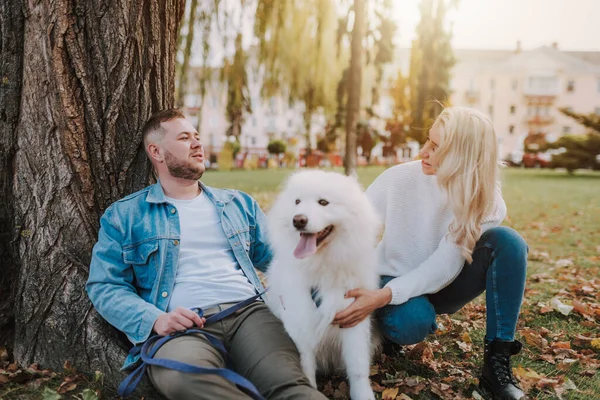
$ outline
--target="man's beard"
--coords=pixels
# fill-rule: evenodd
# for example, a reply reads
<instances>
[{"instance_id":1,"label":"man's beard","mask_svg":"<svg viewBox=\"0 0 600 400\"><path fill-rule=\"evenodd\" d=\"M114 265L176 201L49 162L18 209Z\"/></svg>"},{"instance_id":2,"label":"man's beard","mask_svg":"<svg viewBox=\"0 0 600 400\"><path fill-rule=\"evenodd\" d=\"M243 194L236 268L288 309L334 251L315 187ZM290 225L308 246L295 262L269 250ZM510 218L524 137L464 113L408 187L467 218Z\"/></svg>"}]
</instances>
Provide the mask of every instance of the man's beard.
<instances>
[{"instance_id":1,"label":"man's beard","mask_svg":"<svg viewBox=\"0 0 600 400\"><path fill-rule=\"evenodd\" d=\"M199 180L202 176L204 172L202 166L193 164L187 161L181 160L177 158L171 153L169 151L165 151L165 162L170 173L173 177L182 179L191 180Z\"/></svg>"}]
</instances>

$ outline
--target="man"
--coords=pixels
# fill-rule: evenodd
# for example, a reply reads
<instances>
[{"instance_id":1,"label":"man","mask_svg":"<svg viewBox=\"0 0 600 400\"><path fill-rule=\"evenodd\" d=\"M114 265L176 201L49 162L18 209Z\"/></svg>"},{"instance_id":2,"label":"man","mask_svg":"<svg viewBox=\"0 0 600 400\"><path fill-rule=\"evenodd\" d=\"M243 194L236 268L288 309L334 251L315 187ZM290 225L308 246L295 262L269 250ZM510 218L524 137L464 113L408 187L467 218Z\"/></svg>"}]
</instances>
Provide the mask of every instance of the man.
<instances>
[{"instance_id":1,"label":"man","mask_svg":"<svg viewBox=\"0 0 600 400\"><path fill-rule=\"evenodd\" d=\"M266 399L326 399L317 390L311 387L301 368L297 350L280 323L259 299L218 322L204 327L205 320L190 309L202 308L207 316L226 309L264 290L254 269L265 270L273 257L265 240L265 216L255 201L243 192L210 188L198 182L205 170L203 146L196 131L179 110L173 109L155 113L143 127L144 147L159 177L157 183L112 204L102 217L98 241L93 250L87 289L90 298L98 311L107 321L126 334L133 344L145 342L152 334L167 335L190 328L203 328L220 339L228 350L238 373L251 381ZM152 365L147 371L151 382L169 399L227 399L250 398L231 382L217 375L184 373ZM160 348L155 356L204 367L225 368L225 359L208 341L203 334L180 336L169 341ZM130 355L125 362L124 369L132 366L138 361Z\"/></svg>"}]
</instances>

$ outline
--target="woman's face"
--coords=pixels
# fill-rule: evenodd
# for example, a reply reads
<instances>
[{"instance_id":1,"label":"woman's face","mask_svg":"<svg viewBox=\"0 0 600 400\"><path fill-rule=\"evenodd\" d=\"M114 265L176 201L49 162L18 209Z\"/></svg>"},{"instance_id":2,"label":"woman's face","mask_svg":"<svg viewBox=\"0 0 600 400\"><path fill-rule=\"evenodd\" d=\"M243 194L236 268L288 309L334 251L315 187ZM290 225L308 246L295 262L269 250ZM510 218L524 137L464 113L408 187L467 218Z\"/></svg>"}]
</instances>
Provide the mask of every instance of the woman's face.
<instances>
[{"instance_id":1,"label":"woman's face","mask_svg":"<svg viewBox=\"0 0 600 400\"><path fill-rule=\"evenodd\" d=\"M439 146L441 136L441 132L443 128L440 123L435 123L430 129L427 141L420 151L419 154L421 158L421 164L423 173L427 175L435 175L437 168L439 165L435 158L436 151Z\"/></svg>"}]
</instances>

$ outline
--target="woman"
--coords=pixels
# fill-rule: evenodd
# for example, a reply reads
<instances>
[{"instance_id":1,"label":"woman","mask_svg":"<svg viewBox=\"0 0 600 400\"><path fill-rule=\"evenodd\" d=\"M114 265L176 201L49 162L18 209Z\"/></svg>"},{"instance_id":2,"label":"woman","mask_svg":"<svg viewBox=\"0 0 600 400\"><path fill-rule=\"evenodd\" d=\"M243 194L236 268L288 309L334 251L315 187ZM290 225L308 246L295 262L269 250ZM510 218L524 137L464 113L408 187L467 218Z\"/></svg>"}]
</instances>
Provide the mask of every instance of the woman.
<instances>
[{"instance_id":1,"label":"woman","mask_svg":"<svg viewBox=\"0 0 600 400\"><path fill-rule=\"evenodd\" d=\"M382 215L385 225L385 233L378 247L379 266L383 288L373 291L355 288L346 295L355 299L352 305L336 315L334 322L342 327L354 326L375 310L382 333L388 340L401 345L418 343L437 329L436 314L453 314L485 290L487 314L483 369L480 378L480 387L490 393L494 399L525 399L525 395L512 376L509 357L519 352L522 346L514 337L525 285L528 246L517 232L509 228L499 226L506 214L506 207L501 195L499 181L498 143L490 119L480 112L470 108L451 107L444 110L430 129L428 140L420 152L421 160L402 164L389 169L379 176L366 192Z\"/></svg>"}]
</instances>

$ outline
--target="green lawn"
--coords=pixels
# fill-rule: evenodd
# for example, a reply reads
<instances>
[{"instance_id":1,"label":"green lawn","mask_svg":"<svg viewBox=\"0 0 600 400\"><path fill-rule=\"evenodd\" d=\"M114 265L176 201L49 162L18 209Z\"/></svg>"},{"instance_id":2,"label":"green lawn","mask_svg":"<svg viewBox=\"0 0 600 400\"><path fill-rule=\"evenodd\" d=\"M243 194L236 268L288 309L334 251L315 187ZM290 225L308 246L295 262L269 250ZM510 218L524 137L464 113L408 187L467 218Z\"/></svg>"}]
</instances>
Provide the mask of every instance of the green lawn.
<instances>
[{"instance_id":1,"label":"green lawn","mask_svg":"<svg viewBox=\"0 0 600 400\"><path fill-rule=\"evenodd\" d=\"M594 370L598 369L600 348L592 348L588 341L582 344L577 335L600 338L600 309L595 318L591 316L600 299L600 174L585 172L570 176L563 172L506 168L503 172L503 192L508 208L508 217L504 223L520 232L530 246L530 256L526 296L519 325L519 337L525 344L525 350L515 359L514 366L523 366L518 372L525 386L531 386L532 397L542 399L556 399L563 388L562 399L582 399L600 398L600 374ZM431 358L419 356L421 348L378 361L371 379L381 385L380 390L399 388L399 394L404 392L414 399L430 399L432 391L442 398L470 398L481 359L481 342L484 332L484 319L483 297L450 318L443 317L439 320L446 329L427 341L433 355ZM202 180L209 185L240 189L254 196L264 209L268 208L281 183L293 170L261 170L257 171L207 172ZM588 318L575 311L566 316L554 310L541 313L542 307L548 305L555 295L565 304L572 305L575 300L587 306ZM322 388L333 398L341 396L345 391L343 379L336 378L322 381ZM358 170L359 180L366 187L382 172L384 168L370 167ZM577 389L566 390L565 376ZM422 376L425 380L416 384L416 376Z\"/></svg>"}]
</instances>

